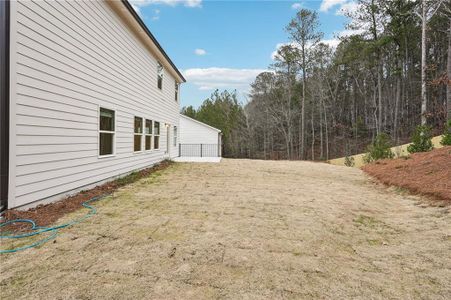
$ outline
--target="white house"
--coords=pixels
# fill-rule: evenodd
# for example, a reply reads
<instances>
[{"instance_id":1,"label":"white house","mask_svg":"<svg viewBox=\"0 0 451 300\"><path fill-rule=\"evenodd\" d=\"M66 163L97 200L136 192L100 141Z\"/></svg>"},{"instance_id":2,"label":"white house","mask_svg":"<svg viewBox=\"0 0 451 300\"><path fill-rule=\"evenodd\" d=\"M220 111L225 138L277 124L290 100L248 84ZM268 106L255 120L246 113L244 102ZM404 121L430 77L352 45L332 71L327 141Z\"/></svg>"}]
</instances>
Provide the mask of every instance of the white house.
<instances>
[{"instance_id":1,"label":"white house","mask_svg":"<svg viewBox=\"0 0 451 300\"><path fill-rule=\"evenodd\" d=\"M221 149L222 141L221 130L213 127L181 114L180 117L180 132L179 155L183 157L221 157Z\"/></svg>"},{"instance_id":2,"label":"white house","mask_svg":"<svg viewBox=\"0 0 451 300\"><path fill-rule=\"evenodd\" d=\"M182 75L128 2L122 1L0 1L1 31L0 41L1 47L1 114L0 118L1 162L1 203L4 207L13 208L60 199L66 195L138 169L147 167L165 159L178 156L177 132L179 125L179 84L185 81Z\"/></svg>"}]
</instances>

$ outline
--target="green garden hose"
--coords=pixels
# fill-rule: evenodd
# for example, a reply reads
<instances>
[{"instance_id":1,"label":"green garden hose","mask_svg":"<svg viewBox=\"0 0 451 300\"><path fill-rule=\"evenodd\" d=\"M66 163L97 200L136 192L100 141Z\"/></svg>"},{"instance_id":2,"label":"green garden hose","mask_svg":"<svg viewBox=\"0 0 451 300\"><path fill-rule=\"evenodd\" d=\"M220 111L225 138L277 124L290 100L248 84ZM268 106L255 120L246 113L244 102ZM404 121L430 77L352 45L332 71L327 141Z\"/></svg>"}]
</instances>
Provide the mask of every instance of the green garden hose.
<instances>
[{"instance_id":1,"label":"green garden hose","mask_svg":"<svg viewBox=\"0 0 451 300\"><path fill-rule=\"evenodd\" d=\"M111 194L112 193L107 193L99 196L94 197L82 203L82 206L90 210L89 212L80 218L76 219L64 224L50 227L45 227L37 226L33 220L29 219L17 219L8 221L0 224L0 228L12 224L23 223L27 223L31 225L31 232L26 233L22 234L12 235L0 235L0 239L19 239L26 238L39 235L46 233L50 233L50 235L38 241L28 245L12 249L2 250L0 248L0 254L12 253L36 247L45 243L55 238L58 234L58 230L64 228L80 223L89 218L97 213L97 211L90 203L97 201Z\"/></svg>"}]
</instances>

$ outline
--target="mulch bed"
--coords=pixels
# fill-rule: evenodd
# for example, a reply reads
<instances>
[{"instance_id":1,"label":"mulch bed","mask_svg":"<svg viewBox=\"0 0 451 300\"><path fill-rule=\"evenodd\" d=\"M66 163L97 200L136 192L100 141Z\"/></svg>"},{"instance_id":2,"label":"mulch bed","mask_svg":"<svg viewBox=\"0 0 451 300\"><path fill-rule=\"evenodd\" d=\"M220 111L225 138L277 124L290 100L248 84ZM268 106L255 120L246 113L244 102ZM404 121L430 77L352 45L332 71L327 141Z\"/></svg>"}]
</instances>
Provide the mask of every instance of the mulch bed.
<instances>
[{"instance_id":1,"label":"mulch bed","mask_svg":"<svg viewBox=\"0 0 451 300\"><path fill-rule=\"evenodd\" d=\"M429 152L417 153L413 154L406 158L402 158L382 160L366 165L362 167L363 171L376 178L381 182L387 185L399 186L405 188L414 193L430 196L438 200L444 200L451 204L451 146L447 146L442 148L433 150Z\"/></svg>"},{"instance_id":2,"label":"mulch bed","mask_svg":"<svg viewBox=\"0 0 451 300\"><path fill-rule=\"evenodd\" d=\"M136 181L157 171L165 169L173 163L169 161L164 161L149 168L144 169L113 181L98 186L92 189L83 191L60 201L37 206L28 210L21 210L13 209L5 211L3 215L4 217L3 222L18 219L31 219L39 226L47 226L54 223L60 218L66 214L82 208L82 203L95 197L111 193L123 186ZM29 226L19 222L19 224L9 225L0 228L3 231L24 231L29 229Z\"/></svg>"}]
</instances>

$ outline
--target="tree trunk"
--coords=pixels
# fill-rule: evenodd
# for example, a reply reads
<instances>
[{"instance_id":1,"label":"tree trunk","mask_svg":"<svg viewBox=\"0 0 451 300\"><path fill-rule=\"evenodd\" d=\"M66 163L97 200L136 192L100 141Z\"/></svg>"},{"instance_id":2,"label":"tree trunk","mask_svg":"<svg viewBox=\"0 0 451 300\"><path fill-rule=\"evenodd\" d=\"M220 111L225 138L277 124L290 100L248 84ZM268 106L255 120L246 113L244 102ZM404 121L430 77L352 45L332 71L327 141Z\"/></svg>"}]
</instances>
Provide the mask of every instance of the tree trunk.
<instances>
[{"instance_id":1,"label":"tree trunk","mask_svg":"<svg viewBox=\"0 0 451 300\"><path fill-rule=\"evenodd\" d=\"M376 50L377 68L377 85L378 99L376 108L378 112L377 117L377 122L376 128L377 134L381 133L382 129L382 82L381 84L382 78L382 65L381 52L379 48L379 46L378 45ZM375 12L373 10L371 14L372 22L372 29L373 39L376 44L378 41L377 27L376 20ZM371 3L372 6L375 6L377 4L373 0Z\"/></svg>"},{"instance_id":2,"label":"tree trunk","mask_svg":"<svg viewBox=\"0 0 451 300\"><path fill-rule=\"evenodd\" d=\"M421 125L425 125L427 121L426 117L427 109L427 104L426 83L426 67L427 69L426 62L426 38L427 16L427 7L426 0L422 0L422 31L421 62Z\"/></svg>"},{"instance_id":3,"label":"tree trunk","mask_svg":"<svg viewBox=\"0 0 451 300\"><path fill-rule=\"evenodd\" d=\"M396 90L396 95L395 100L393 128L393 133L392 137L394 141L395 139L396 144L398 144L398 122L399 104L401 97L401 82L402 72L401 74L402 62L400 57L399 60L399 73L397 77Z\"/></svg>"},{"instance_id":4,"label":"tree trunk","mask_svg":"<svg viewBox=\"0 0 451 300\"><path fill-rule=\"evenodd\" d=\"M373 114L375 122L376 134L377 134L381 133L379 131L380 126L379 123L377 116L377 111L376 96L376 92L374 89L373 93L373 97L374 109Z\"/></svg>"},{"instance_id":5,"label":"tree trunk","mask_svg":"<svg viewBox=\"0 0 451 300\"><path fill-rule=\"evenodd\" d=\"M382 131L382 87L381 83L382 71L382 66L380 56L378 53L378 62L377 82L378 88L378 122L377 131L379 135Z\"/></svg>"},{"instance_id":6,"label":"tree trunk","mask_svg":"<svg viewBox=\"0 0 451 300\"><path fill-rule=\"evenodd\" d=\"M320 97L319 106L319 120L320 138L320 158L321 160L324 159L323 146L323 129L322 122L323 124L322 115L322 100Z\"/></svg>"},{"instance_id":7,"label":"tree trunk","mask_svg":"<svg viewBox=\"0 0 451 300\"><path fill-rule=\"evenodd\" d=\"M305 109L306 87L306 61L305 57L306 53L305 45L305 41L302 41L301 52L302 50L302 79L303 77L302 86L302 92L301 113L301 136L300 155L301 159L304 159L305 151L305 119Z\"/></svg>"},{"instance_id":8,"label":"tree trunk","mask_svg":"<svg viewBox=\"0 0 451 300\"><path fill-rule=\"evenodd\" d=\"M451 18L450 20L450 24L448 40L447 69L447 119L450 120L451 118Z\"/></svg>"},{"instance_id":9,"label":"tree trunk","mask_svg":"<svg viewBox=\"0 0 451 300\"><path fill-rule=\"evenodd\" d=\"M303 66L303 76L302 93L301 112L301 148L300 153L301 159L304 159L304 153L305 135L305 101L306 93L305 89L306 89L305 85L306 79L305 73L305 69Z\"/></svg>"},{"instance_id":10,"label":"tree trunk","mask_svg":"<svg viewBox=\"0 0 451 300\"><path fill-rule=\"evenodd\" d=\"M325 135L326 141L325 140L326 146L326 160L329 160L329 144L328 127L327 116L327 112L324 100L323 102L324 112L325 131Z\"/></svg>"},{"instance_id":11,"label":"tree trunk","mask_svg":"<svg viewBox=\"0 0 451 300\"><path fill-rule=\"evenodd\" d=\"M314 150L315 138L314 118L314 107L312 102L311 108L312 106L311 115L311 122L312 140L311 148L312 154L312 161L315 160Z\"/></svg>"}]
</instances>

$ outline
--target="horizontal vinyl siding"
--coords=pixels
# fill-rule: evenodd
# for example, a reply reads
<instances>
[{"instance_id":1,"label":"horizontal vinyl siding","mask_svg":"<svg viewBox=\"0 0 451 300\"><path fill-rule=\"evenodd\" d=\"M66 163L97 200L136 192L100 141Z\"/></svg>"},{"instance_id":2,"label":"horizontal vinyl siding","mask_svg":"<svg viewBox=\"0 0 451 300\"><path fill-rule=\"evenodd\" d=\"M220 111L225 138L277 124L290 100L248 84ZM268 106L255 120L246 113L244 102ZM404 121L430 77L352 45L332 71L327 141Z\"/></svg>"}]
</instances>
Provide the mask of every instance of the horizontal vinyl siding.
<instances>
[{"instance_id":1,"label":"horizontal vinyl siding","mask_svg":"<svg viewBox=\"0 0 451 300\"><path fill-rule=\"evenodd\" d=\"M19 206L60 194L116 176L151 165L164 159L166 147L166 123L171 125L171 134L174 126L179 127L179 105L174 99L174 89L175 79L166 71L164 75L163 90L157 89L157 61L108 4L102 1L66 1L19 1L15 6L15 59L14 63L15 77L15 92L13 96L16 123L15 132L15 197L11 206ZM160 150L145 151L138 153L133 153L133 121L134 115L160 122ZM98 158L98 112L99 106L115 110L116 121L115 140L115 156ZM173 144L171 135L171 157L177 156L177 148Z\"/></svg>"},{"instance_id":2,"label":"horizontal vinyl siding","mask_svg":"<svg viewBox=\"0 0 451 300\"><path fill-rule=\"evenodd\" d=\"M181 116L180 121L180 144L218 144L218 131L211 128L203 125L191 120Z\"/></svg>"}]
</instances>

